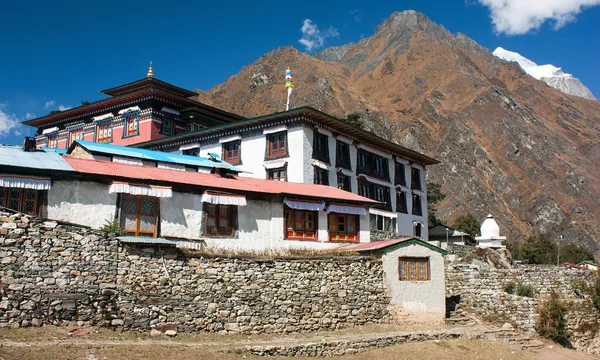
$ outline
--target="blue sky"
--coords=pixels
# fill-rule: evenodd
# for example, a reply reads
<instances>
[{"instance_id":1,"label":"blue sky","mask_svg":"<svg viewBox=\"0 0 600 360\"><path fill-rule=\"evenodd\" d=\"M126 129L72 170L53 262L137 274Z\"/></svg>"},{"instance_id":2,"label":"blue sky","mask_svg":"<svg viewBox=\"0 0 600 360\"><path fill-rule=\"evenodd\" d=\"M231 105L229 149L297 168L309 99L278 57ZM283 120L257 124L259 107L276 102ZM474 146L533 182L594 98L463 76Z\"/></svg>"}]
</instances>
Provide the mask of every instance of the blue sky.
<instances>
[{"instance_id":1,"label":"blue sky","mask_svg":"<svg viewBox=\"0 0 600 360\"><path fill-rule=\"evenodd\" d=\"M14 124L29 117L46 115L52 109L77 106L81 100L95 101L103 98L98 91L145 77L149 61L153 60L156 77L185 88L206 90L222 82L264 54L278 47L291 45L305 52L307 44L317 51L320 46L339 45L370 36L378 25L394 11L412 9L422 12L454 33L461 32L492 50L499 46L518 52L539 64L551 63L578 77L600 98L600 73L596 68L600 53L600 6L580 7L580 3L600 5L600 0L552 0L554 8L543 0L492 0L396 1L308 1L288 2L264 0L255 2L243 1L116 1L108 0L95 2L69 1L12 1L4 3L0 12L0 143L21 143L23 135L32 134L32 129ZM318 35L300 44L302 28L310 20L303 30L319 29Z\"/></svg>"}]
</instances>

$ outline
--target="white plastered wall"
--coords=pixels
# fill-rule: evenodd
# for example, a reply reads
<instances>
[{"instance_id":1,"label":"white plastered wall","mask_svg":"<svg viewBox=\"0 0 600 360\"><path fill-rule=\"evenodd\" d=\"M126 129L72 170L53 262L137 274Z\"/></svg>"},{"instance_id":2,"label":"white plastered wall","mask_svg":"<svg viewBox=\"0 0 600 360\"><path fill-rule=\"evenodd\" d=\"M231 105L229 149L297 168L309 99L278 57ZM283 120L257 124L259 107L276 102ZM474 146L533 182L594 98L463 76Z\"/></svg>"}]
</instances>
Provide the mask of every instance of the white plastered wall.
<instances>
[{"instance_id":1,"label":"white plastered wall","mask_svg":"<svg viewBox=\"0 0 600 360\"><path fill-rule=\"evenodd\" d=\"M160 198L160 237L172 237L190 239L199 239L201 236L201 227L203 215L202 208L202 204L200 201L200 196L197 194L174 192L172 198Z\"/></svg>"},{"instance_id":2,"label":"white plastered wall","mask_svg":"<svg viewBox=\"0 0 600 360\"><path fill-rule=\"evenodd\" d=\"M390 304L390 311L400 322L441 323L445 322L445 277L444 260L442 254L423 245L412 244L393 249L382 256L386 289L391 299ZM424 257L429 258L430 266L430 280L422 281L399 281L399 261L400 257Z\"/></svg>"},{"instance_id":3,"label":"white plastered wall","mask_svg":"<svg viewBox=\"0 0 600 360\"><path fill-rule=\"evenodd\" d=\"M66 181L54 181L50 190L48 190L48 205L47 210L49 219L64 221L87 226L97 229L103 227L107 221L111 221L115 218L117 195L108 193L108 185L93 182L75 181L70 180Z\"/></svg>"}]
</instances>

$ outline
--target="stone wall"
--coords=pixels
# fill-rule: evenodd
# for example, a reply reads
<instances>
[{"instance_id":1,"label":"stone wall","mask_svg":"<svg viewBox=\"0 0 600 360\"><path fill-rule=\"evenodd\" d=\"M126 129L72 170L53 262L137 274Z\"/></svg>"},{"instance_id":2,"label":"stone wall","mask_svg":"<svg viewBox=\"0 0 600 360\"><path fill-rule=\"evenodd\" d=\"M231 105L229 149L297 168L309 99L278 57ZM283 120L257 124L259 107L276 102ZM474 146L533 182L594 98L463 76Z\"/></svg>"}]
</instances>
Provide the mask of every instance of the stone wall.
<instances>
[{"instance_id":1,"label":"stone wall","mask_svg":"<svg viewBox=\"0 0 600 360\"><path fill-rule=\"evenodd\" d=\"M446 266L446 292L447 300L450 305L449 313L450 317L474 317L485 322L500 324L509 323L516 328L534 332L540 304L553 289L568 306L566 317L569 340L573 348L590 353L600 353L600 312L594 308L589 300L576 292L571 284L582 281L588 283L592 280L593 272L569 268L559 268L551 266L528 265L513 269L497 269L485 265L451 264ZM509 283L531 285L535 296L531 298L506 293L505 288Z\"/></svg>"},{"instance_id":2,"label":"stone wall","mask_svg":"<svg viewBox=\"0 0 600 360\"><path fill-rule=\"evenodd\" d=\"M389 300L385 293L381 260L367 258L294 259L254 260L195 257L172 248L129 246L121 244L113 235L77 226L44 221L19 215L0 216L0 272L1 278L0 327L39 326L45 324L61 324L67 321L81 321L87 324L125 329L145 330L157 324L176 324L181 331L261 333L289 333L313 330L328 330L357 325L387 322Z\"/></svg>"}]
</instances>

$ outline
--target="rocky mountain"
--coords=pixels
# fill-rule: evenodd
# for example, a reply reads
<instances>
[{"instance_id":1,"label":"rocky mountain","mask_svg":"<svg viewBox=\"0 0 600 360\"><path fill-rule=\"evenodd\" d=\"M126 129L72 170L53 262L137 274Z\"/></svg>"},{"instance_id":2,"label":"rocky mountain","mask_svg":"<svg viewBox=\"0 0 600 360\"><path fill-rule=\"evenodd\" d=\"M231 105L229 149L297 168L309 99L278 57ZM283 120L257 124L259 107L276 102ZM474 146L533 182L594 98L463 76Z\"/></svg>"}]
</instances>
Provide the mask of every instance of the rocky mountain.
<instances>
[{"instance_id":1,"label":"rocky mountain","mask_svg":"<svg viewBox=\"0 0 600 360\"><path fill-rule=\"evenodd\" d=\"M283 75L289 65L294 72L293 107L308 105L342 118L352 112L361 112L370 130L384 137L437 158L442 164L430 167L427 180L439 183L448 196L438 207L438 216L449 224L461 214L471 212L483 220L488 213L493 213L504 234L517 239L533 233L563 234L567 241L581 243L598 250L600 236L600 103L562 93L526 74L518 64L500 59L464 35L451 33L422 14L412 11L396 12L379 26L374 34L356 44L326 49L312 56L289 47L277 49L263 56L221 84L199 95L201 101L245 116L256 116L284 110L286 100Z\"/></svg>"},{"instance_id":2,"label":"rocky mountain","mask_svg":"<svg viewBox=\"0 0 600 360\"><path fill-rule=\"evenodd\" d=\"M509 61L517 62L525 72L536 79L544 81L549 85L558 90L571 95L582 97L587 99L596 100L591 92L579 79L574 77L570 74L564 73L562 69L549 64L545 65L538 65L534 62L524 57L518 53L506 50L499 46L493 53L496 57Z\"/></svg>"}]
</instances>

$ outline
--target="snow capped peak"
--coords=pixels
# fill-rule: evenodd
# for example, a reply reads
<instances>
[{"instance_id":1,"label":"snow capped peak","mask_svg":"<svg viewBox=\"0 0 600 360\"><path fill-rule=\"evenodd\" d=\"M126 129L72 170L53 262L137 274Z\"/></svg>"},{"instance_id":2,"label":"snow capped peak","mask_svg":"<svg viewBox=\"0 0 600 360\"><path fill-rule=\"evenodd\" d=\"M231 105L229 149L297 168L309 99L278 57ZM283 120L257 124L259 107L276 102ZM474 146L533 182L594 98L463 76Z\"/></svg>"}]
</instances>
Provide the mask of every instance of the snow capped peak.
<instances>
[{"instance_id":1,"label":"snow capped peak","mask_svg":"<svg viewBox=\"0 0 600 360\"><path fill-rule=\"evenodd\" d=\"M551 86L565 93L590 99L595 99L592 93L576 78L569 74L563 72L561 68L550 64L543 65L539 65L516 52L510 51L498 46L493 52L493 55L507 61L517 62L526 73L538 80L542 80Z\"/></svg>"}]
</instances>

